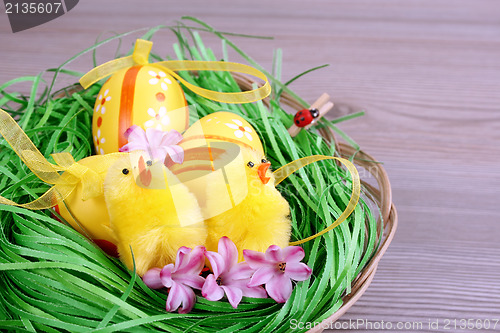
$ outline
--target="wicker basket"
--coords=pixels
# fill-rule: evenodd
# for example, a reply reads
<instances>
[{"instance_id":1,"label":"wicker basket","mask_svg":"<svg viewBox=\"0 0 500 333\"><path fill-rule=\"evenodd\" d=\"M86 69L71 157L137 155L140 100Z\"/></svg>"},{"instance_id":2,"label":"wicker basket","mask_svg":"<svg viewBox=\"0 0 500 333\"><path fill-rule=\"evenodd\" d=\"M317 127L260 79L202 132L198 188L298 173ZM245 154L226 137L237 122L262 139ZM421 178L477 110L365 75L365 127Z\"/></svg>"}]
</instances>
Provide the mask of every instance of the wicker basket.
<instances>
[{"instance_id":1,"label":"wicker basket","mask_svg":"<svg viewBox=\"0 0 500 333\"><path fill-rule=\"evenodd\" d=\"M373 279L379 262L386 251L394 236L397 226L397 212L392 200L391 186L387 175L382 165L375 160L372 156L362 151L358 151L354 160L355 164L368 170L376 180L378 185L377 187L372 186L362 179L361 182L370 194L372 199L380 208L381 216L378 217L377 224L377 240L381 243L376 252L366 266L352 283L351 292L343 297L343 304L336 312L307 332L321 332L324 327L328 327L342 316L361 296L366 291ZM336 150L343 156L352 156L356 150L352 147L344 143L339 143L335 138L334 134L331 130L323 128L319 131L328 143L336 145ZM233 76L242 90L251 90L255 82L249 78L234 72ZM281 95L281 102L295 110L303 109L302 105L291 96L285 92ZM63 89L53 94L53 98L60 98L82 90L82 88L78 83L73 86ZM264 102L268 107L269 105L267 97Z\"/></svg>"},{"instance_id":2,"label":"wicker basket","mask_svg":"<svg viewBox=\"0 0 500 333\"><path fill-rule=\"evenodd\" d=\"M372 156L362 151L358 151L354 160L355 164L368 170L376 180L378 185L376 188L365 181L361 180L362 184L371 195L372 199L380 208L381 215L377 221L377 237L380 245L376 252L366 266L352 283L351 293L343 297L343 305L333 314L307 332L318 332L322 331L324 327L331 327L331 324L338 320L361 296L368 288L374 276L379 262L386 251L394 236L397 226L397 212L392 200L392 195L390 183L387 174L381 164L376 161ZM331 130L323 128L319 132L329 143L336 145L336 150L343 156L352 156L356 150L353 147L344 143L338 143ZM281 103L286 105L297 111L303 109L303 106L290 95L284 92L281 97ZM250 90L255 82L247 77L233 73L233 75L240 86L244 90ZM268 99L263 101L268 105Z\"/></svg>"}]
</instances>

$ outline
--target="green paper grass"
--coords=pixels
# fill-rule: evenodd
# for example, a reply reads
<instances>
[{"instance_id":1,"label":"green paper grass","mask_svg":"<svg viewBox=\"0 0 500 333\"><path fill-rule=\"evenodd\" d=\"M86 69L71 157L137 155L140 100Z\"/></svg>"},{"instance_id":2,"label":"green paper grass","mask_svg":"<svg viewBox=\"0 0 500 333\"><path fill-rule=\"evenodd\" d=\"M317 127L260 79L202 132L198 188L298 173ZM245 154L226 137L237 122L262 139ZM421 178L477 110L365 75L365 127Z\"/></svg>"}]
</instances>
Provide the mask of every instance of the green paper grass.
<instances>
[{"instance_id":1,"label":"green paper grass","mask_svg":"<svg viewBox=\"0 0 500 333\"><path fill-rule=\"evenodd\" d=\"M226 301L211 302L199 296L192 312L184 315L165 312L166 291L149 290L140 279L125 268L119 260L108 257L91 242L70 227L56 220L50 211L32 211L0 204L0 330L20 332L149 332L153 330L165 332L290 332L292 322L320 322L340 308L343 296L350 291L351 283L371 259L378 246L376 221L366 197L362 197L352 215L342 224L328 233L302 245L306 254L304 261L313 269L313 276L307 281L297 283L289 300L284 304L277 304L271 299L244 299L236 310ZM70 94L73 87L68 87L66 96L54 98L52 90L58 76L71 75L76 82L81 74L64 68L73 60L92 51L94 59L100 45L124 37L129 33L109 38L79 53L58 68L46 71L54 75L51 83L44 82L41 75L15 79L0 86L0 107L11 113L46 158L53 152L70 152L77 161L93 153L91 129L93 106L102 82L94 85L87 90ZM230 111L240 115L252 124L262 140L267 157L275 168L302 157L313 154L336 155L335 151L315 131L304 131L296 138L291 138L287 131L294 115L287 114L280 105L279 97L285 90L307 106L303 100L276 78L281 76L281 51L275 52L274 73L267 72L227 38L227 34L216 31L204 23L193 18L184 18L177 26L153 28L140 37L150 39L159 29L170 29L178 39L171 58L202 60L217 60L212 50L203 44L199 31L215 35L221 39L224 60L228 60L228 49L233 49L252 65L266 73L274 89L270 102L271 111L261 102L242 105L230 105L209 101L185 89L187 103L196 104L199 118L216 111ZM292 224L292 240L302 239L323 229L333 222L345 208L349 199L352 185L348 173L330 161L310 165L291 176L278 187L290 204ZM0 195L19 203L34 200L48 189L19 159L4 140L0 140ZM237 84L229 73L205 72L197 76L182 71L181 76L189 82L204 88L229 92L240 91ZM15 92L15 85L21 82L32 82L31 94L27 95ZM350 138L333 125L346 118L330 121L322 120L321 124L331 127L345 138ZM289 83L314 70L324 66L319 66L294 77ZM151 54L151 61L165 60L157 54Z\"/></svg>"}]
</instances>

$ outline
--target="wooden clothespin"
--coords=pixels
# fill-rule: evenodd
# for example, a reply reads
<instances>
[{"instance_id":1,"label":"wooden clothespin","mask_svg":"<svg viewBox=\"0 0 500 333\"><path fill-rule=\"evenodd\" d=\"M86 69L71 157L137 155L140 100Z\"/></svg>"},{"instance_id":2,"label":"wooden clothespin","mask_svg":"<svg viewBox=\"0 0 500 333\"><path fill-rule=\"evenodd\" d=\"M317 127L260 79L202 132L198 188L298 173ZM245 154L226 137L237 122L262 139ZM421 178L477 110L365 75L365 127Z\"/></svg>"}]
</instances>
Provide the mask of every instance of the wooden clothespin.
<instances>
[{"instance_id":1,"label":"wooden clothespin","mask_svg":"<svg viewBox=\"0 0 500 333\"><path fill-rule=\"evenodd\" d=\"M294 118L294 123L288 130L289 134L293 137L297 135L302 128L308 129L312 126L324 116L333 108L334 104L330 101L329 102L330 96L324 92L310 107L309 109L305 109L298 111Z\"/></svg>"}]
</instances>

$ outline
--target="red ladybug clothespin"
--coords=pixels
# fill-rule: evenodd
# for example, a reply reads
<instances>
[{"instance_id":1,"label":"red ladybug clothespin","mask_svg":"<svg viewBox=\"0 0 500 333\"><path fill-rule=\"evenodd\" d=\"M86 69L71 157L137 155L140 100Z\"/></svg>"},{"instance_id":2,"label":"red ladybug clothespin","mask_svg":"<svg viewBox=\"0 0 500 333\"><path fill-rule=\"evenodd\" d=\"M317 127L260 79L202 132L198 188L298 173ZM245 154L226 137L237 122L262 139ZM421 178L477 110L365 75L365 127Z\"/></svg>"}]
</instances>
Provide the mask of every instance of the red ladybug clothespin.
<instances>
[{"instance_id":1,"label":"red ladybug clothespin","mask_svg":"<svg viewBox=\"0 0 500 333\"><path fill-rule=\"evenodd\" d=\"M315 108L310 108L312 109L305 109L298 111L294 117L294 124L298 127L304 127L312 123L315 119L319 117L319 110Z\"/></svg>"},{"instance_id":2,"label":"red ladybug clothespin","mask_svg":"<svg viewBox=\"0 0 500 333\"><path fill-rule=\"evenodd\" d=\"M330 97L328 94L324 93L312 104L309 109L305 109L298 111L294 117L294 123L288 130L289 134L293 137L299 133L302 128L308 129L318 121L332 109L334 105L333 103L329 101Z\"/></svg>"}]
</instances>

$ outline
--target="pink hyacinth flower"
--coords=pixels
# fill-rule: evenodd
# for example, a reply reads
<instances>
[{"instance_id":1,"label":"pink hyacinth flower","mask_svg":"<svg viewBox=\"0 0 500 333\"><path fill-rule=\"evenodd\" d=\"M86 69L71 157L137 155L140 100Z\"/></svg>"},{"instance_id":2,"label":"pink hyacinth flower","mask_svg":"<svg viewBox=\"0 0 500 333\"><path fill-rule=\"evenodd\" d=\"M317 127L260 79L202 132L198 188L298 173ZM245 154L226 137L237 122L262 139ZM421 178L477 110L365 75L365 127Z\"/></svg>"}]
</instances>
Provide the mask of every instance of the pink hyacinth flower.
<instances>
[{"instance_id":1,"label":"pink hyacinth flower","mask_svg":"<svg viewBox=\"0 0 500 333\"><path fill-rule=\"evenodd\" d=\"M154 289L158 289L164 287L170 288L166 303L166 310L170 312L174 311L182 305L178 312L181 313L189 313L195 304L196 296L192 288L200 290L203 287L205 280L200 274L204 266L205 260L205 248L201 246L197 246L192 250L186 247L182 247L178 250L175 264L169 264L163 267L163 269L155 268L150 269L143 277L143 280L146 285Z\"/></svg>"},{"instance_id":2,"label":"pink hyacinth flower","mask_svg":"<svg viewBox=\"0 0 500 333\"><path fill-rule=\"evenodd\" d=\"M303 248L296 246L290 246L283 249L275 245L271 245L265 253L248 250L243 251L244 258L251 268L256 269L256 271L253 275L248 286L253 287L265 284L265 288L270 297L279 303L284 303L290 296L292 292L292 284L291 280L300 281L304 281L310 277L312 270L305 264L300 262L304 257L305 254Z\"/></svg>"},{"instance_id":3,"label":"pink hyacinth flower","mask_svg":"<svg viewBox=\"0 0 500 333\"><path fill-rule=\"evenodd\" d=\"M128 140L128 143L119 149L120 152L129 152L137 150L142 150L148 152L153 159L163 162L167 156L170 156L174 163L182 164L184 160L184 151L181 147L177 145L183 138L179 132L175 130L171 130L166 132L153 128L149 128L144 131L140 126L133 125L125 132L125 136Z\"/></svg>"},{"instance_id":4,"label":"pink hyacinth flower","mask_svg":"<svg viewBox=\"0 0 500 333\"><path fill-rule=\"evenodd\" d=\"M225 294L233 308L237 307L241 300L242 296L258 298L267 298L266 291L260 286L249 287L248 284L254 271L247 263L243 262L238 263L238 251L234 243L228 237L223 237L219 240L218 247L218 253L207 251L205 254L209 261L212 267L213 273L209 275L206 279L202 289L202 295L207 299L211 301L219 301Z\"/></svg>"}]
</instances>

